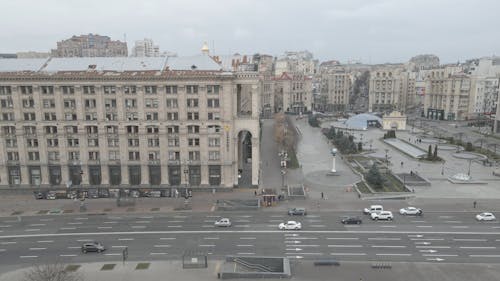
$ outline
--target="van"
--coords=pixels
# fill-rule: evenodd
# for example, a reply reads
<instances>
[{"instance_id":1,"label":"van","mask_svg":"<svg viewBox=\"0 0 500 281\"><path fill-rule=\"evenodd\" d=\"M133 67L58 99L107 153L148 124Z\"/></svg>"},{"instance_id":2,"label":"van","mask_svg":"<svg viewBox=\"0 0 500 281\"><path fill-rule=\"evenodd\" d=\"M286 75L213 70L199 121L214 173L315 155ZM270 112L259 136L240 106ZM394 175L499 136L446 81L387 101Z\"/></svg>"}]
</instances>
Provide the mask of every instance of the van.
<instances>
[{"instance_id":1,"label":"van","mask_svg":"<svg viewBox=\"0 0 500 281\"><path fill-rule=\"evenodd\" d=\"M380 212L384 211L383 206L379 205L371 205L370 208L365 208L363 211L364 214L381 213Z\"/></svg>"}]
</instances>

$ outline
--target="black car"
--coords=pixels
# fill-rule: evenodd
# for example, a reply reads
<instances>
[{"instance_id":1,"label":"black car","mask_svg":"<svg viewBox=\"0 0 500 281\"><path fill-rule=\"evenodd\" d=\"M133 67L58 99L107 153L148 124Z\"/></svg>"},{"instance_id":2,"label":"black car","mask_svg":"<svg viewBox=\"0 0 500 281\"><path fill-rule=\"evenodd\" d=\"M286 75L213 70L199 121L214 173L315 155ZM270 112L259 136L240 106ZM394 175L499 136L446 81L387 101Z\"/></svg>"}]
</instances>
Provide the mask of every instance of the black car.
<instances>
[{"instance_id":1,"label":"black car","mask_svg":"<svg viewBox=\"0 0 500 281\"><path fill-rule=\"evenodd\" d=\"M293 208L288 210L288 215L292 216L296 215L303 216L307 215L306 209L304 208Z\"/></svg>"},{"instance_id":2,"label":"black car","mask_svg":"<svg viewBox=\"0 0 500 281\"><path fill-rule=\"evenodd\" d=\"M35 199L40 200L40 199L44 199L45 197L44 193L40 192L34 192L34 195Z\"/></svg>"},{"instance_id":3,"label":"black car","mask_svg":"<svg viewBox=\"0 0 500 281\"><path fill-rule=\"evenodd\" d=\"M105 248L101 243L97 242L87 242L82 245L81 250L83 253L92 252L97 252L99 253L105 250Z\"/></svg>"},{"instance_id":4,"label":"black car","mask_svg":"<svg viewBox=\"0 0 500 281\"><path fill-rule=\"evenodd\" d=\"M361 218L353 216L348 216L350 217L344 217L341 219L341 223L344 224L361 224L362 222Z\"/></svg>"}]
</instances>

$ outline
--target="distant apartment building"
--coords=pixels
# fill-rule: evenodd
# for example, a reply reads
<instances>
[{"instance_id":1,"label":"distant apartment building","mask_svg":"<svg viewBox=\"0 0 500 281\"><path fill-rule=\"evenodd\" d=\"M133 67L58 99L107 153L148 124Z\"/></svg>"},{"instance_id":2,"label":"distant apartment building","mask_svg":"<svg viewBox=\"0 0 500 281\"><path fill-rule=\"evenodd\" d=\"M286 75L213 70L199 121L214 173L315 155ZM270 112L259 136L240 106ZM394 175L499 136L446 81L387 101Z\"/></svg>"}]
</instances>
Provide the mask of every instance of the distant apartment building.
<instances>
[{"instance_id":1,"label":"distant apartment building","mask_svg":"<svg viewBox=\"0 0 500 281\"><path fill-rule=\"evenodd\" d=\"M319 72L320 82L320 94L325 97L325 101L324 110L329 111L343 111L347 109L349 102L349 98L352 88L352 79L351 75L344 67L337 65L327 65L321 64Z\"/></svg>"},{"instance_id":2,"label":"distant apartment building","mask_svg":"<svg viewBox=\"0 0 500 281\"><path fill-rule=\"evenodd\" d=\"M370 72L369 93L369 112L390 112L394 110L405 112L408 106L410 106L416 91L415 90L415 76L401 67L381 67Z\"/></svg>"},{"instance_id":3,"label":"distant apartment building","mask_svg":"<svg viewBox=\"0 0 500 281\"><path fill-rule=\"evenodd\" d=\"M42 58L46 58L50 57L51 54L48 52L40 52L30 51L26 52L16 52L17 58L22 59Z\"/></svg>"},{"instance_id":4,"label":"distant apartment building","mask_svg":"<svg viewBox=\"0 0 500 281\"><path fill-rule=\"evenodd\" d=\"M305 75L311 76L317 73L318 64L318 60L315 60L312 53L308 51L300 51L298 52L285 52L275 63L275 70L274 75L279 76L285 72L290 73L301 73Z\"/></svg>"},{"instance_id":5,"label":"distant apartment building","mask_svg":"<svg viewBox=\"0 0 500 281\"><path fill-rule=\"evenodd\" d=\"M135 41L135 45L132 49L131 56L134 57L156 57L160 56L160 53L159 46L154 44L153 40L145 38L144 40L139 40Z\"/></svg>"},{"instance_id":6,"label":"distant apartment building","mask_svg":"<svg viewBox=\"0 0 500 281\"><path fill-rule=\"evenodd\" d=\"M258 72L242 72L225 70L208 55L190 57L168 58L67 58L8 60L0 60L0 187L7 187L152 187L214 187L257 186L259 182L259 123L261 82Z\"/></svg>"},{"instance_id":7,"label":"distant apartment building","mask_svg":"<svg viewBox=\"0 0 500 281\"><path fill-rule=\"evenodd\" d=\"M408 63L408 70L417 72L421 70L435 68L439 67L440 63L439 57L436 56L431 54L426 54L422 55L418 55L414 57L411 58Z\"/></svg>"},{"instance_id":8,"label":"distant apartment building","mask_svg":"<svg viewBox=\"0 0 500 281\"><path fill-rule=\"evenodd\" d=\"M274 104L275 112L281 112L279 111L298 113L305 113L312 110L313 97L312 94L312 78L300 73L282 73L281 75L274 78Z\"/></svg>"},{"instance_id":9,"label":"distant apartment building","mask_svg":"<svg viewBox=\"0 0 500 281\"><path fill-rule=\"evenodd\" d=\"M126 57L128 54L127 43L116 40L111 40L111 38L107 36L102 36L95 34L89 34L87 35L74 36L69 39L57 42L57 48L52 50L51 53L53 57Z\"/></svg>"}]
</instances>

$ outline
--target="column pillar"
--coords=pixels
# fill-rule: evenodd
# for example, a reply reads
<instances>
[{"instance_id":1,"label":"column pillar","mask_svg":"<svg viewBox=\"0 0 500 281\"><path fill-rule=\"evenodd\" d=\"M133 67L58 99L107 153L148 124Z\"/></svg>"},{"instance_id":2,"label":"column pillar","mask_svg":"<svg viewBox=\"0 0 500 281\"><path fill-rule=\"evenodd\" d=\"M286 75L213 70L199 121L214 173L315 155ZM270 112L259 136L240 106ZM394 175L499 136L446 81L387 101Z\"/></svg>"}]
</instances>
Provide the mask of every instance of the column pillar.
<instances>
[{"instance_id":1,"label":"column pillar","mask_svg":"<svg viewBox=\"0 0 500 281\"><path fill-rule=\"evenodd\" d=\"M260 147L259 138L257 137L252 137L252 185L254 186L258 186L259 184L259 175L260 151Z\"/></svg>"},{"instance_id":2,"label":"column pillar","mask_svg":"<svg viewBox=\"0 0 500 281\"><path fill-rule=\"evenodd\" d=\"M150 184L149 179L149 167L147 163L141 163L141 185L148 185Z\"/></svg>"},{"instance_id":3,"label":"column pillar","mask_svg":"<svg viewBox=\"0 0 500 281\"><path fill-rule=\"evenodd\" d=\"M129 174L128 165L121 165L121 183L124 185L129 185Z\"/></svg>"},{"instance_id":4,"label":"column pillar","mask_svg":"<svg viewBox=\"0 0 500 281\"><path fill-rule=\"evenodd\" d=\"M104 185L109 185L110 180L109 171L109 166L107 165L103 165L102 162L100 167L101 169L101 184Z\"/></svg>"}]
</instances>

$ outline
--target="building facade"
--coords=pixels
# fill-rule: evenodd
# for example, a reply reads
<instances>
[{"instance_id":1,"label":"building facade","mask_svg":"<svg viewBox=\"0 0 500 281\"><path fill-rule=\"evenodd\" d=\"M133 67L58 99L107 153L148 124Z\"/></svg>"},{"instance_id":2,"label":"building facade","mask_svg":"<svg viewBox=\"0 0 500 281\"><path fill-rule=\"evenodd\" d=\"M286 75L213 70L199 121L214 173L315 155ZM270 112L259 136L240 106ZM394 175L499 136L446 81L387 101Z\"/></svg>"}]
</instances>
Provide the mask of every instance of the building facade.
<instances>
[{"instance_id":1,"label":"building facade","mask_svg":"<svg viewBox=\"0 0 500 281\"><path fill-rule=\"evenodd\" d=\"M127 43L116 40L111 40L111 38L107 36L102 36L95 34L89 34L87 35L74 36L69 39L57 42L57 48L51 51L51 55L54 57L126 57L128 54Z\"/></svg>"},{"instance_id":2,"label":"building facade","mask_svg":"<svg viewBox=\"0 0 500 281\"><path fill-rule=\"evenodd\" d=\"M321 95L326 97L326 105L324 106L324 110L329 111L343 111L347 109L349 102L349 96L351 92L352 88L352 81L351 76L343 67L339 66L330 66L328 67L320 67L320 91Z\"/></svg>"},{"instance_id":3,"label":"building facade","mask_svg":"<svg viewBox=\"0 0 500 281\"><path fill-rule=\"evenodd\" d=\"M118 58L65 58L46 60L35 60L31 63L17 64L0 62L0 107L1 111L0 160L0 186L51 187L89 186L108 187L159 186L182 187L214 187L257 186L259 181L259 114L261 83L257 73L248 72L242 73L225 71L208 55L187 58Z\"/></svg>"},{"instance_id":4,"label":"building facade","mask_svg":"<svg viewBox=\"0 0 500 281\"><path fill-rule=\"evenodd\" d=\"M369 93L369 112L390 112L394 110L398 110L404 112L405 106L404 101L407 94L404 82L404 76L401 69L397 68L380 68L370 72Z\"/></svg>"},{"instance_id":5,"label":"building facade","mask_svg":"<svg viewBox=\"0 0 500 281\"><path fill-rule=\"evenodd\" d=\"M156 57L160 56L160 53L159 46L154 44L153 40L145 38L144 40L139 40L135 41L135 44L133 48L132 47L132 52L131 56L136 57Z\"/></svg>"},{"instance_id":6,"label":"building facade","mask_svg":"<svg viewBox=\"0 0 500 281\"><path fill-rule=\"evenodd\" d=\"M296 73L284 73L281 75L274 78L274 102L275 112L280 112L305 113L312 110L312 79L302 74Z\"/></svg>"}]
</instances>

